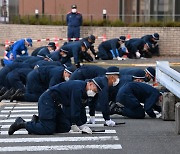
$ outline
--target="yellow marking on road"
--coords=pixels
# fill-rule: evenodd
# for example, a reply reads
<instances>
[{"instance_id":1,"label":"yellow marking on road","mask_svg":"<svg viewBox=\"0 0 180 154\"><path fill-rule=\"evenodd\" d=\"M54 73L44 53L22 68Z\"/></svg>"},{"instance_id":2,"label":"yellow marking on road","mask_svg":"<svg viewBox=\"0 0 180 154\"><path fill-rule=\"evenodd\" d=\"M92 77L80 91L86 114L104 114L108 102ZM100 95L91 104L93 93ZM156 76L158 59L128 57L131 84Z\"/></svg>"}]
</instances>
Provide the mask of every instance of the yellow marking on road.
<instances>
[{"instance_id":1,"label":"yellow marking on road","mask_svg":"<svg viewBox=\"0 0 180 154\"><path fill-rule=\"evenodd\" d=\"M148 63L136 64L138 63L134 64L136 63L127 64L123 64L111 63L102 62L99 62L95 63L82 63L85 64L93 65L108 66L136 66L134 67L141 66L156 66L156 64L154 63ZM180 63L178 63L170 62L170 66L180 66Z\"/></svg>"}]
</instances>

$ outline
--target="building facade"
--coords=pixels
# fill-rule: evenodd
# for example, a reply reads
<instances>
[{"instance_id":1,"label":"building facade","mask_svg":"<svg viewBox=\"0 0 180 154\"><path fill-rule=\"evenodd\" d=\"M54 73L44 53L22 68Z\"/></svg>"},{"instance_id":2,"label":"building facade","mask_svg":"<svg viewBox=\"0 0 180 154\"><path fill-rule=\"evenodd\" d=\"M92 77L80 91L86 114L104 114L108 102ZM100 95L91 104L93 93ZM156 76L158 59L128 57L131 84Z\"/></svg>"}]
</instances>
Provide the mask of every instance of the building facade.
<instances>
[{"instance_id":1,"label":"building facade","mask_svg":"<svg viewBox=\"0 0 180 154\"><path fill-rule=\"evenodd\" d=\"M71 4L76 4L78 7L78 11L83 14L83 18L90 20L103 19L103 9L107 16L109 20L119 19L126 23L140 22L159 21L165 20L168 21L180 21L180 9L177 7L180 6L180 0L92 0L94 1L86 0L65 0L67 1L61 0L37 0L33 1L27 0L0 0L0 21L5 21L3 20L9 21L10 17L16 15L24 16L29 15L33 15L37 14L41 16L42 15L50 15L56 17L56 20L60 16L65 16L71 9Z\"/></svg>"}]
</instances>

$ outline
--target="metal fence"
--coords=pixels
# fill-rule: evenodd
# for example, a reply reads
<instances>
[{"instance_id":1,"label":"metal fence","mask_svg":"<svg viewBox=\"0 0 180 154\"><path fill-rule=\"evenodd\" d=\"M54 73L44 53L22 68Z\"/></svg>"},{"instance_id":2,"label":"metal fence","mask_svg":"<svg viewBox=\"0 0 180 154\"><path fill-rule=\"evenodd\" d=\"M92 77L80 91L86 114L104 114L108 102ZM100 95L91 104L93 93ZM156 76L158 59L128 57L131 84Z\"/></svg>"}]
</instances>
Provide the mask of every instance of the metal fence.
<instances>
[{"instance_id":1,"label":"metal fence","mask_svg":"<svg viewBox=\"0 0 180 154\"><path fill-rule=\"evenodd\" d=\"M155 15L130 15L132 14L126 15L112 15L114 14L103 16L105 15L94 15L96 14L84 15L83 13L83 25L92 25L97 26L105 23L107 27L108 26L111 26L113 24L118 26L122 26L128 24L135 24L140 23L138 24L155 23L163 24L161 26L171 22L180 22L180 14L173 15L169 14ZM37 15L28 15L24 16L16 15L12 15L7 18L1 18L1 22L3 23L20 24L42 24L65 25L66 23L66 16L65 14L57 15L43 15L39 14Z\"/></svg>"},{"instance_id":2,"label":"metal fence","mask_svg":"<svg viewBox=\"0 0 180 154\"><path fill-rule=\"evenodd\" d=\"M159 83L165 87L171 92L179 98L180 98L180 73L171 68L170 67L169 62L167 61L157 61L156 64L156 79Z\"/></svg>"}]
</instances>

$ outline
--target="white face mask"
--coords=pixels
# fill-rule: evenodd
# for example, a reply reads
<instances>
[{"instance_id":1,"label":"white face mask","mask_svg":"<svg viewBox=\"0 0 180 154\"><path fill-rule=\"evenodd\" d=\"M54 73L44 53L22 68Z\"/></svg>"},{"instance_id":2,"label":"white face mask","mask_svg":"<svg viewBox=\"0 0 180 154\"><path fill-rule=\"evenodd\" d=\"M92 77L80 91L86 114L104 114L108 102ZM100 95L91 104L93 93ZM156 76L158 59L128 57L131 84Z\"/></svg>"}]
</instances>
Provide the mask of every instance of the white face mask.
<instances>
[{"instance_id":1,"label":"white face mask","mask_svg":"<svg viewBox=\"0 0 180 154\"><path fill-rule=\"evenodd\" d=\"M76 13L77 11L77 9L72 9L72 13Z\"/></svg>"},{"instance_id":2,"label":"white face mask","mask_svg":"<svg viewBox=\"0 0 180 154\"><path fill-rule=\"evenodd\" d=\"M60 56L65 57L68 56L66 55L68 54L64 54Z\"/></svg>"},{"instance_id":3,"label":"white face mask","mask_svg":"<svg viewBox=\"0 0 180 154\"><path fill-rule=\"evenodd\" d=\"M120 81L118 77L114 83L113 81L113 86L114 86L118 85L119 81Z\"/></svg>"},{"instance_id":4,"label":"white face mask","mask_svg":"<svg viewBox=\"0 0 180 154\"><path fill-rule=\"evenodd\" d=\"M69 77L65 77L65 81L69 81Z\"/></svg>"},{"instance_id":5,"label":"white face mask","mask_svg":"<svg viewBox=\"0 0 180 154\"><path fill-rule=\"evenodd\" d=\"M87 93L88 97L93 97L97 94L92 90L88 90Z\"/></svg>"},{"instance_id":6,"label":"white face mask","mask_svg":"<svg viewBox=\"0 0 180 154\"><path fill-rule=\"evenodd\" d=\"M24 47L29 48L29 45L27 44L24 45L26 46Z\"/></svg>"}]
</instances>

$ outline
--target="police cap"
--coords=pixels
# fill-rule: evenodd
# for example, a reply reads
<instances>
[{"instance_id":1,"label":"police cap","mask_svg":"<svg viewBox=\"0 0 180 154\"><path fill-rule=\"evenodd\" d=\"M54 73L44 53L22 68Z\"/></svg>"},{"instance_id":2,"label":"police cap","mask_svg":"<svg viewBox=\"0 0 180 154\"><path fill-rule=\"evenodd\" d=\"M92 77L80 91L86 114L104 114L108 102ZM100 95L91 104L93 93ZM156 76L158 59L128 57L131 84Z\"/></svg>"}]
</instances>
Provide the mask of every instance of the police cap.
<instances>
[{"instance_id":1,"label":"police cap","mask_svg":"<svg viewBox=\"0 0 180 154\"><path fill-rule=\"evenodd\" d=\"M145 79L145 74L143 70L141 71L137 71L132 77L135 79Z\"/></svg>"},{"instance_id":2,"label":"police cap","mask_svg":"<svg viewBox=\"0 0 180 154\"><path fill-rule=\"evenodd\" d=\"M94 35L90 35L89 38L94 44L95 42L96 37Z\"/></svg>"},{"instance_id":3,"label":"police cap","mask_svg":"<svg viewBox=\"0 0 180 154\"><path fill-rule=\"evenodd\" d=\"M71 7L72 9L77 8L77 5L73 4Z\"/></svg>"},{"instance_id":4,"label":"police cap","mask_svg":"<svg viewBox=\"0 0 180 154\"><path fill-rule=\"evenodd\" d=\"M49 42L47 46L52 47L55 49L56 49L55 43L53 42Z\"/></svg>"},{"instance_id":5,"label":"police cap","mask_svg":"<svg viewBox=\"0 0 180 154\"><path fill-rule=\"evenodd\" d=\"M30 38L25 39L26 43L27 41L32 48L32 39Z\"/></svg>"},{"instance_id":6,"label":"police cap","mask_svg":"<svg viewBox=\"0 0 180 154\"><path fill-rule=\"evenodd\" d=\"M65 70L67 72L70 74L71 74L75 71L75 67L73 66L68 66L70 67L66 67Z\"/></svg>"},{"instance_id":7,"label":"police cap","mask_svg":"<svg viewBox=\"0 0 180 154\"><path fill-rule=\"evenodd\" d=\"M158 33L154 33L152 36L155 40L159 40L159 34Z\"/></svg>"},{"instance_id":8,"label":"police cap","mask_svg":"<svg viewBox=\"0 0 180 154\"><path fill-rule=\"evenodd\" d=\"M103 91L102 90L104 86L101 78L100 77L96 77L91 80L89 81L92 81L97 87L99 91Z\"/></svg>"},{"instance_id":9,"label":"police cap","mask_svg":"<svg viewBox=\"0 0 180 154\"><path fill-rule=\"evenodd\" d=\"M120 36L119 39L119 41L125 42L126 38L125 36Z\"/></svg>"},{"instance_id":10,"label":"police cap","mask_svg":"<svg viewBox=\"0 0 180 154\"><path fill-rule=\"evenodd\" d=\"M148 67L145 69L145 73L146 71L154 80L155 76L155 69L152 67Z\"/></svg>"},{"instance_id":11,"label":"police cap","mask_svg":"<svg viewBox=\"0 0 180 154\"><path fill-rule=\"evenodd\" d=\"M108 67L107 70L106 75L119 75L120 73L119 72L119 68L115 66L110 66L112 67Z\"/></svg>"}]
</instances>

